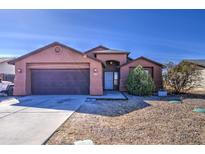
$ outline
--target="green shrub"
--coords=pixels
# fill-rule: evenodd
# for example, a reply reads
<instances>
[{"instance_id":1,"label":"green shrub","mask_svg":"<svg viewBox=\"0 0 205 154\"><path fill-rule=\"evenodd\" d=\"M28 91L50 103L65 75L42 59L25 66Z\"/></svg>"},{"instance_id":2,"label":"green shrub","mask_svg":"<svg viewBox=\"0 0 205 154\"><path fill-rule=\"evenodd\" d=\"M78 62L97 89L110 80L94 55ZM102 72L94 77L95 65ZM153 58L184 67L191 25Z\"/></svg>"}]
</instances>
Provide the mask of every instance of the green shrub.
<instances>
[{"instance_id":1,"label":"green shrub","mask_svg":"<svg viewBox=\"0 0 205 154\"><path fill-rule=\"evenodd\" d=\"M155 86L153 81L150 75L145 72L142 67L142 66L139 65L130 72L127 79L127 84L126 82L127 89L129 94L143 96L148 95L152 95L155 89Z\"/></svg>"}]
</instances>

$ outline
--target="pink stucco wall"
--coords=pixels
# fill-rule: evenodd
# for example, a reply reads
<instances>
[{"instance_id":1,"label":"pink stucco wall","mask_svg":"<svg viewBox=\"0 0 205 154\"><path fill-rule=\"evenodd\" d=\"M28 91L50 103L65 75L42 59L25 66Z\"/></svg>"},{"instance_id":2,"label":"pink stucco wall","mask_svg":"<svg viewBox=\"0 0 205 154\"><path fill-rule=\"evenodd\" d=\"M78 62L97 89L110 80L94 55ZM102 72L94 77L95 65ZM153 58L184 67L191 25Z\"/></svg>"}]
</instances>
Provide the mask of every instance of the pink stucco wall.
<instances>
[{"instance_id":1,"label":"pink stucco wall","mask_svg":"<svg viewBox=\"0 0 205 154\"><path fill-rule=\"evenodd\" d=\"M132 67L136 67L137 65L141 65L143 67L153 67L153 79L155 83L156 89L158 89L162 88L162 68L158 65L149 61L148 61L144 59L139 59L137 60L132 62L128 64L121 67L120 70L120 91L126 91L126 83L127 77L129 73L130 68Z\"/></svg>"},{"instance_id":2,"label":"pink stucco wall","mask_svg":"<svg viewBox=\"0 0 205 154\"><path fill-rule=\"evenodd\" d=\"M117 53L119 54L107 53L98 53L97 55L96 53L96 58L100 60L105 63L106 61L111 60L115 60L120 62L120 65L122 65L126 63L127 63L127 54L122 53L124 54L121 54Z\"/></svg>"},{"instance_id":3,"label":"pink stucco wall","mask_svg":"<svg viewBox=\"0 0 205 154\"><path fill-rule=\"evenodd\" d=\"M15 63L15 70L16 74L15 79L14 95L30 95L31 93L31 69L52 69L59 68L57 69L80 68L90 68L90 95L102 95L103 93L103 72L102 65L101 63L89 58L86 56L78 53L70 49L63 47L59 47L61 48L61 52L56 54L55 50L56 46L55 46L43 50L43 51L39 52L36 54L31 55ZM95 67L97 70L96 74L94 71ZM18 72L19 68L22 72Z\"/></svg>"}]
</instances>

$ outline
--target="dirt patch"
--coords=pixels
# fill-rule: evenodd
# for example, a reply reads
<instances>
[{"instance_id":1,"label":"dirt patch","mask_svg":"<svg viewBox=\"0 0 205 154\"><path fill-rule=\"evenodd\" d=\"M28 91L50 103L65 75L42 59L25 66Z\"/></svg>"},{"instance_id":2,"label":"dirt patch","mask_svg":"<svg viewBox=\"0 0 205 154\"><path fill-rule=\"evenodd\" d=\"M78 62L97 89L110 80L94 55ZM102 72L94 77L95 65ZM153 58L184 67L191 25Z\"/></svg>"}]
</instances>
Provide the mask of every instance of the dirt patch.
<instances>
[{"instance_id":1,"label":"dirt patch","mask_svg":"<svg viewBox=\"0 0 205 154\"><path fill-rule=\"evenodd\" d=\"M205 107L205 99L184 99L182 104L170 104L164 100L160 100L137 98L132 98L131 100L125 101L105 101L87 102L62 125L50 139L46 144L73 144L77 140L83 140L90 139L96 144L205 144L205 114L192 112L195 107Z\"/></svg>"}]
</instances>

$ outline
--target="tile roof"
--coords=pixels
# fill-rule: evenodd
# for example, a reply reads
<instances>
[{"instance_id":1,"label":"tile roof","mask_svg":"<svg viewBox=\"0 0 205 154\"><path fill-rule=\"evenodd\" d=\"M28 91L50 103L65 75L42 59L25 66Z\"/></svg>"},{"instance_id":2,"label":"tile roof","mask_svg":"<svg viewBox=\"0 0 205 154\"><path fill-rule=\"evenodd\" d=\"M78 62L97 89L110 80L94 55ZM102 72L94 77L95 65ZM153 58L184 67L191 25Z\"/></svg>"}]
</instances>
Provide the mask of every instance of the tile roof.
<instances>
[{"instance_id":1,"label":"tile roof","mask_svg":"<svg viewBox=\"0 0 205 154\"><path fill-rule=\"evenodd\" d=\"M84 52L86 54L95 50L99 48L101 48L105 50L109 50L110 49L102 45L99 45L95 47Z\"/></svg>"},{"instance_id":2,"label":"tile roof","mask_svg":"<svg viewBox=\"0 0 205 154\"><path fill-rule=\"evenodd\" d=\"M182 61L186 61L192 63L193 63L200 66L205 67L205 59L186 59Z\"/></svg>"}]
</instances>

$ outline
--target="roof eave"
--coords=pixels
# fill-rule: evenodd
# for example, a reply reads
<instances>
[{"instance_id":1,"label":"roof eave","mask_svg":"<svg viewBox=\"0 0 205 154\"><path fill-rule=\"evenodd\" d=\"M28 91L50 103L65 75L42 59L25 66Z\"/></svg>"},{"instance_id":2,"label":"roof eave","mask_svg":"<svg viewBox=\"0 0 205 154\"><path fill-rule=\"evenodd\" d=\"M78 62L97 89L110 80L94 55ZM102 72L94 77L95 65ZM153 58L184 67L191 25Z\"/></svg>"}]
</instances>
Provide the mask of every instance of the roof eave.
<instances>
[{"instance_id":1,"label":"roof eave","mask_svg":"<svg viewBox=\"0 0 205 154\"><path fill-rule=\"evenodd\" d=\"M88 58L98 62L102 63L100 60L93 58L75 49L65 45L58 42L54 42L52 43L47 45L31 52L15 59L7 62L10 64L15 65L16 62L21 60L25 58L34 54L36 54L40 52L45 49L58 45L71 50L76 51L74 52L78 53L83 56L86 55Z\"/></svg>"},{"instance_id":2,"label":"roof eave","mask_svg":"<svg viewBox=\"0 0 205 154\"><path fill-rule=\"evenodd\" d=\"M187 60L183 60L184 62L188 62L196 65L200 67L205 68L205 65L199 64L192 61Z\"/></svg>"},{"instance_id":3,"label":"roof eave","mask_svg":"<svg viewBox=\"0 0 205 154\"><path fill-rule=\"evenodd\" d=\"M108 48L102 45L99 45L95 47L88 50L83 53L86 54L93 51L94 50L98 48L104 48L105 50L109 50L111 48Z\"/></svg>"},{"instance_id":4,"label":"roof eave","mask_svg":"<svg viewBox=\"0 0 205 154\"><path fill-rule=\"evenodd\" d=\"M163 68L164 67L166 66L162 64L152 60L142 56L140 57L139 57L135 59L131 60L131 61L121 65L120 67L126 66L127 65L137 60L142 59L149 61L152 63L153 63Z\"/></svg>"},{"instance_id":5,"label":"roof eave","mask_svg":"<svg viewBox=\"0 0 205 154\"><path fill-rule=\"evenodd\" d=\"M15 65L15 64L14 60L11 60L7 62L8 64Z\"/></svg>"},{"instance_id":6,"label":"roof eave","mask_svg":"<svg viewBox=\"0 0 205 154\"><path fill-rule=\"evenodd\" d=\"M129 55L131 53L129 52L94 52L94 54L125 54Z\"/></svg>"}]
</instances>

